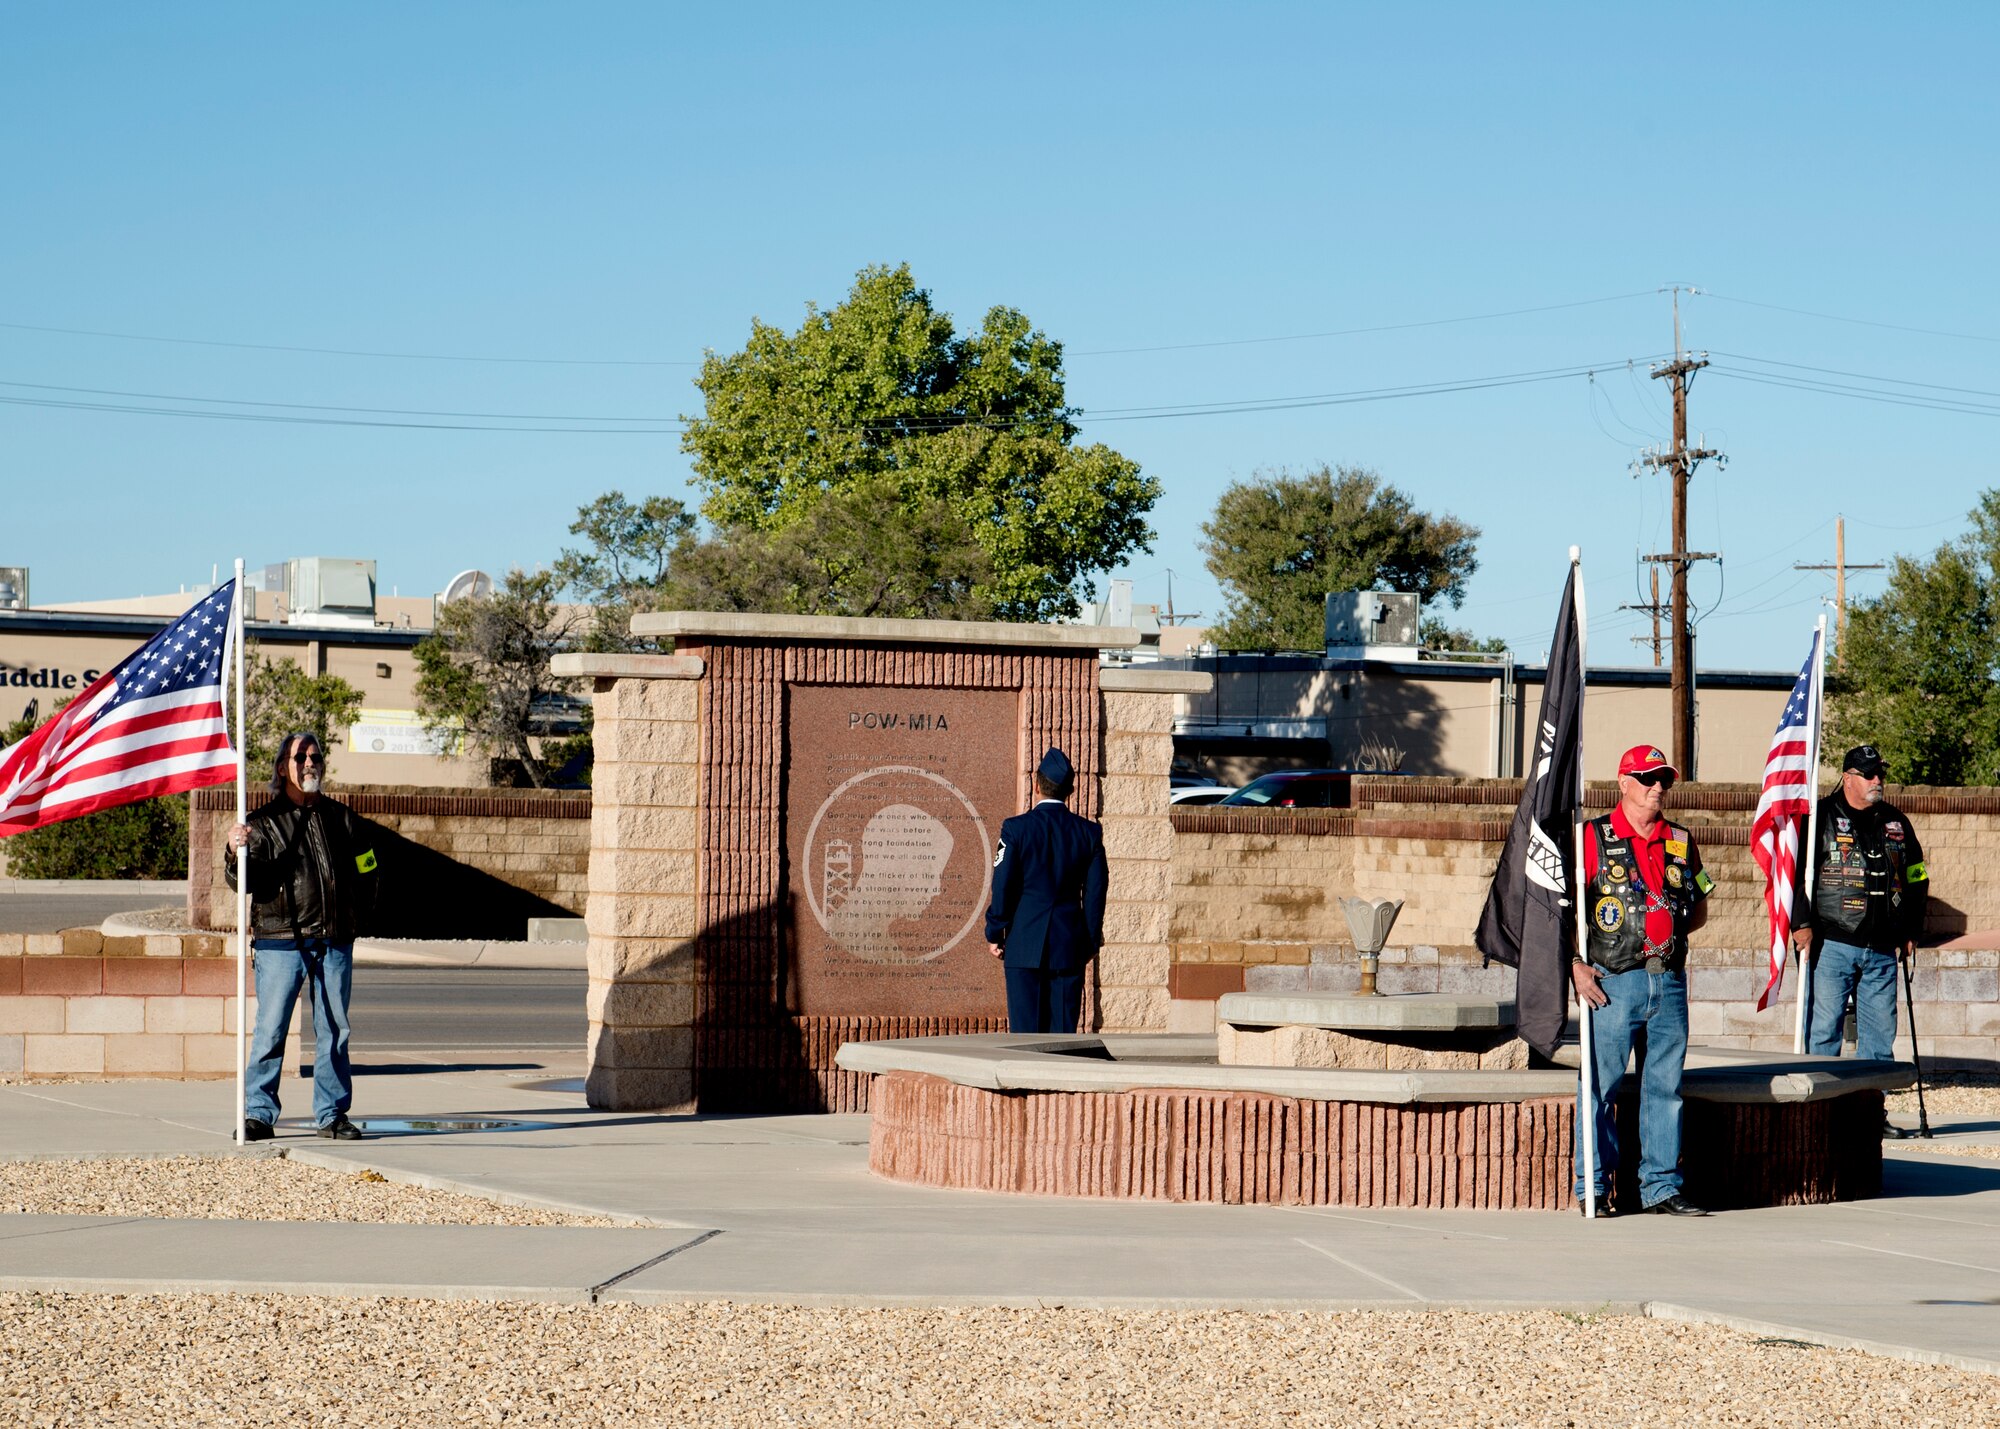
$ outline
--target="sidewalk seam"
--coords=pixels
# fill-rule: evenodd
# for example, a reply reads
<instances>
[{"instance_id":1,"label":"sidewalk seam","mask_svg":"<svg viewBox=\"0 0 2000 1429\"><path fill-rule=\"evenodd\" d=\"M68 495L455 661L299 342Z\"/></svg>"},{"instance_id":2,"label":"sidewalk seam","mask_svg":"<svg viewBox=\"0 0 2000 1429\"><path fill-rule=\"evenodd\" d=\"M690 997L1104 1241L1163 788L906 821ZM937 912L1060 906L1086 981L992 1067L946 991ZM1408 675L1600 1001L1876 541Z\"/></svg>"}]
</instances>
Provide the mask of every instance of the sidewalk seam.
<instances>
[{"instance_id":1,"label":"sidewalk seam","mask_svg":"<svg viewBox=\"0 0 2000 1429\"><path fill-rule=\"evenodd\" d=\"M659 1265L685 1251L699 1246L723 1234L719 1227L707 1231L619 1274L589 1288L588 1294L591 1305L599 1304L601 1293L644 1271Z\"/></svg>"}]
</instances>

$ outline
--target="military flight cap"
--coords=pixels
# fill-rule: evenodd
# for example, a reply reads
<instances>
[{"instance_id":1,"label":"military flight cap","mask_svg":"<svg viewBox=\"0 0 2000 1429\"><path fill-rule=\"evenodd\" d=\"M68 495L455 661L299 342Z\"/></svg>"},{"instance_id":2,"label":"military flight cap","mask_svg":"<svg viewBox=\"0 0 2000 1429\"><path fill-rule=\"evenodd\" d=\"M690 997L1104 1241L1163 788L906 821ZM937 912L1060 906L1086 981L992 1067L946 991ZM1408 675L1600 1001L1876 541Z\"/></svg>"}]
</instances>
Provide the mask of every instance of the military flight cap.
<instances>
[{"instance_id":1,"label":"military flight cap","mask_svg":"<svg viewBox=\"0 0 2000 1429\"><path fill-rule=\"evenodd\" d=\"M1618 777L1650 773L1659 770L1664 770L1678 779L1678 772L1659 748L1655 746L1642 744L1631 747L1621 756L1618 766Z\"/></svg>"},{"instance_id":2,"label":"military flight cap","mask_svg":"<svg viewBox=\"0 0 2000 1429\"><path fill-rule=\"evenodd\" d=\"M1871 744L1864 744L1851 749L1843 756L1842 770L1851 770L1865 777L1872 777L1885 773L1886 764L1879 750Z\"/></svg>"},{"instance_id":3,"label":"military flight cap","mask_svg":"<svg viewBox=\"0 0 2000 1429\"><path fill-rule=\"evenodd\" d=\"M1074 773L1070 760L1059 748L1050 747L1042 757L1037 767L1037 773L1051 784L1061 788L1068 787Z\"/></svg>"}]
</instances>

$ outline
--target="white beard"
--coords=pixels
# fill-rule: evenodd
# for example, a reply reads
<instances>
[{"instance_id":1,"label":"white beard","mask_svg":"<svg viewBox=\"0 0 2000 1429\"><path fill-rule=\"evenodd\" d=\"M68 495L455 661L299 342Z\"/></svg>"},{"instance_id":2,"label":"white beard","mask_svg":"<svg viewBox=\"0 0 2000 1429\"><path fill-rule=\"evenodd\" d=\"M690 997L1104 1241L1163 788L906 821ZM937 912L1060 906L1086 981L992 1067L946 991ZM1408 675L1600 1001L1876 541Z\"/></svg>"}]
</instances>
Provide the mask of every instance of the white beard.
<instances>
[{"instance_id":1,"label":"white beard","mask_svg":"<svg viewBox=\"0 0 2000 1429\"><path fill-rule=\"evenodd\" d=\"M300 781L300 789L307 794L316 794L320 792L322 785L322 780L317 776L307 776Z\"/></svg>"}]
</instances>

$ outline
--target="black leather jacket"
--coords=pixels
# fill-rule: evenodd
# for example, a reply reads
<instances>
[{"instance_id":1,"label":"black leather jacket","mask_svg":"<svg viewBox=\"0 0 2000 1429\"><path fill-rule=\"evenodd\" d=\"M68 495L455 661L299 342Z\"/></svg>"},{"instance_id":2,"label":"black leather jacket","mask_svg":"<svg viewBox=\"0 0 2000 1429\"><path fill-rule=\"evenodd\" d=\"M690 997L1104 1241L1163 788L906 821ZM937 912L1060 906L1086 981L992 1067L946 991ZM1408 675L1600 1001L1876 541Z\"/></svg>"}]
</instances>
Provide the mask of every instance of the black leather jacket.
<instances>
[{"instance_id":1,"label":"black leather jacket","mask_svg":"<svg viewBox=\"0 0 2000 1429\"><path fill-rule=\"evenodd\" d=\"M377 886L377 861L368 829L347 806L323 795L308 805L298 805L280 794L251 814L247 864L252 911L251 932L255 937L317 939L339 944L353 941L361 920L372 910ZM228 887L237 888L236 857L225 841L222 853Z\"/></svg>"}]
</instances>

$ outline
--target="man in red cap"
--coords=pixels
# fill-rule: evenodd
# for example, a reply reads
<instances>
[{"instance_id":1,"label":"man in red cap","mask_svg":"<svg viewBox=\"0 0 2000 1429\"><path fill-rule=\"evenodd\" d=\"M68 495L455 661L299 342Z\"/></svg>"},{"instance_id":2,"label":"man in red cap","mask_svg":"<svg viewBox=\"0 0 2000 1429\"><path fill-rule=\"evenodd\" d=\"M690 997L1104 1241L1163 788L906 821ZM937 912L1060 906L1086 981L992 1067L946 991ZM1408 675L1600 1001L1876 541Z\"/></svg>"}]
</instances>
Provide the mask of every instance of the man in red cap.
<instances>
[{"instance_id":1,"label":"man in red cap","mask_svg":"<svg viewBox=\"0 0 2000 1429\"><path fill-rule=\"evenodd\" d=\"M1685 973L1688 934L1706 921L1705 900L1713 887L1687 829L1670 824L1661 815L1678 772L1658 747L1638 744L1625 752L1618 764L1619 802L1608 816L1590 821L1584 832L1582 890L1590 920L1590 933L1571 971L1578 998L1592 1007L1593 1107L1580 1107L1576 1161L1578 1200L1584 1198L1583 1134L1594 1127L1596 1198L1601 1209L1619 1161L1615 1103L1636 1034L1644 1028L1645 1047L1640 1076L1639 1208L1647 1213L1695 1216L1708 1214L1680 1194L1681 1084L1688 1031Z\"/></svg>"}]
</instances>

